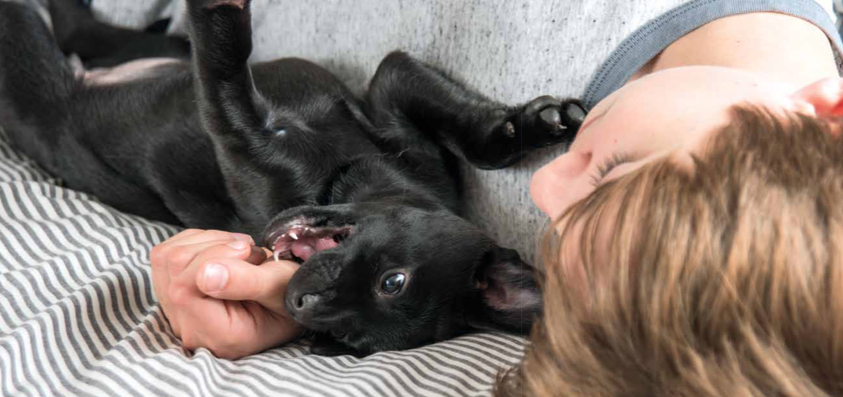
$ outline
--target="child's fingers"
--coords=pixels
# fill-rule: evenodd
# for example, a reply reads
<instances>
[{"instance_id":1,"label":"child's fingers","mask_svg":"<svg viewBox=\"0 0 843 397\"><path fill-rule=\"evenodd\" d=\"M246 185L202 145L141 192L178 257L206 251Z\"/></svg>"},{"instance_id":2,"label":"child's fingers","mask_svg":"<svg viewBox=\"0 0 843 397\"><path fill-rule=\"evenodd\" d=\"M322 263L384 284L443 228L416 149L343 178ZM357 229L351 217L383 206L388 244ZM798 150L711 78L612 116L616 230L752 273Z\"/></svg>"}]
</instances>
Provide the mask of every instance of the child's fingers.
<instances>
[{"instance_id":1,"label":"child's fingers","mask_svg":"<svg viewBox=\"0 0 843 397\"><path fill-rule=\"evenodd\" d=\"M191 244L178 246L169 250L165 258L168 273L171 278L177 277L188 268L195 259L207 251L213 248L219 247L218 249L214 249L212 255L221 258L234 258L245 259L251 253L250 246L247 242L236 240L212 240Z\"/></svg>"},{"instance_id":2,"label":"child's fingers","mask_svg":"<svg viewBox=\"0 0 843 397\"><path fill-rule=\"evenodd\" d=\"M195 281L200 290L204 293L215 298L229 300L242 300L255 301L267 308L277 313L284 313L284 297L288 283L299 267L298 263L287 261L279 261L267 262L259 266L254 266L246 262L234 259L220 259L204 264L201 269L197 272Z\"/></svg>"},{"instance_id":3,"label":"child's fingers","mask_svg":"<svg viewBox=\"0 0 843 397\"><path fill-rule=\"evenodd\" d=\"M179 234L166 241L164 245L175 246L187 245L216 240L233 240L244 241L250 244L254 245L254 241L249 235L238 233L234 233L216 230L210 230L190 229Z\"/></svg>"}]
</instances>

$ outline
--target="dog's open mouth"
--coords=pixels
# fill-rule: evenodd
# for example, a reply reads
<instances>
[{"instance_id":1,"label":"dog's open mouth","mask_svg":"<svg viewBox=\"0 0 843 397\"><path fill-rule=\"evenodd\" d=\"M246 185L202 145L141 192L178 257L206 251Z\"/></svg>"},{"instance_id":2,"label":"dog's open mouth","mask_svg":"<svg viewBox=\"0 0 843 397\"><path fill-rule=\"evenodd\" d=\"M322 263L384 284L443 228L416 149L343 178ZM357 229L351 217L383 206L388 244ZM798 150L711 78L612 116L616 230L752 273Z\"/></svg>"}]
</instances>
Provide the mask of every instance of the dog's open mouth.
<instances>
[{"instance_id":1,"label":"dog's open mouth","mask_svg":"<svg viewBox=\"0 0 843 397\"><path fill-rule=\"evenodd\" d=\"M336 247L352 234L352 226L332 227L319 227L311 226L300 223L294 223L273 233L278 237L273 237L271 247L276 260L282 259L295 261L301 264L308 260L311 256L318 252Z\"/></svg>"}]
</instances>

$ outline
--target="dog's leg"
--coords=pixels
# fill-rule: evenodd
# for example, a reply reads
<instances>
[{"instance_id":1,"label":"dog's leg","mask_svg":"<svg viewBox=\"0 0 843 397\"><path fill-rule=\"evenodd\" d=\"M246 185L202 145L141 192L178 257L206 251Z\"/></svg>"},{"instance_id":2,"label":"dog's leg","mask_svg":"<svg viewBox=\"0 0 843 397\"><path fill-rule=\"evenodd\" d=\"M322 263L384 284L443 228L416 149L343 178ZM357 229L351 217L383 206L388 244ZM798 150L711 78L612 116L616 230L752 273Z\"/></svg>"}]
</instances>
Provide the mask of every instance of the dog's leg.
<instances>
[{"instance_id":1,"label":"dog's leg","mask_svg":"<svg viewBox=\"0 0 843 397\"><path fill-rule=\"evenodd\" d=\"M116 27L105 24L95 20L90 8L90 1L76 0L49 0L49 10L53 25L54 33L59 46L65 54L77 54L82 60L86 67L112 67L135 59L163 57L188 59L190 52L189 42L180 38Z\"/></svg>"},{"instance_id":2,"label":"dog's leg","mask_svg":"<svg viewBox=\"0 0 843 397\"><path fill-rule=\"evenodd\" d=\"M369 89L368 100L373 121L376 125L383 126L394 125L407 122L430 138L443 143L450 149L479 168L492 169L504 167L516 161L532 149L572 140L585 115L583 108L577 100L561 101L546 95L520 106L507 106L491 100L448 77L444 73L401 52L396 52L387 56L381 63Z\"/></svg>"},{"instance_id":3,"label":"dog's leg","mask_svg":"<svg viewBox=\"0 0 843 397\"><path fill-rule=\"evenodd\" d=\"M250 68L247 62L252 49L249 0L188 0L188 11L193 45L195 77L197 85L199 106L204 126L222 150L240 152L250 143L261 144L250 140L263 130L262 119L256 105L260 100L253 81Z\"/></svg>"},{"instance_id":4,"label":"dog's leg","mask_svg":"<svg viewBox=\"0 0 843 397\"><path fill-rule=\"evenodd\" d=\"M210 136L227 189L233 201L238 203L238 216L245 224L262 225L277 213L266 213L282 206L289 195L290 186L295 186L294 176L274 166L267 151L272 136L266 125L266 104L257 91L247 62L252 49L250 8L248 0L187 0L187 10L193 51L194 75L197 102L203 127Z\"/></svg>"},{"instance_id":5,"label":"dog's leg","mask_svg":"<svg viewBox=\"0 0 843 397\"><path fill-rule=\"evenodd\" d=\"M0 122L14 143L50 171L54 160L53 152L58 144L57 133L69 118L68 105L75 88L74 76L44 22L33 8L16 3L0 2Z\"/></svg>"},{"instance_id":6,"label":"dog's leg","mask_svg":"<svg viewBox=\"0 0 843 397\"><path fill-rule=\"evenodd\" d=\"M100 142L103 136L110 136L117 131L109 130L104 134L97 133L100 126L114 126L108 120L139 120L138 116L126 116L132 111L138 111L137 102L119 101L118 88L110 86L98 91L84 87L82 80L77 78L44 22L33 8L19 4L0 1L0 125L15 146L37 162L51 174L62 178L68 186L97 195L103 202L148 218L174 223L179 222L165 207L163 201L141 183L128 179L105 164L108 154L120 158L121 149L112 143ZM114 104L119 102L132 103L134 106ZM142 143L128 145L139 148Z\"/></svg>"}]
</instances>

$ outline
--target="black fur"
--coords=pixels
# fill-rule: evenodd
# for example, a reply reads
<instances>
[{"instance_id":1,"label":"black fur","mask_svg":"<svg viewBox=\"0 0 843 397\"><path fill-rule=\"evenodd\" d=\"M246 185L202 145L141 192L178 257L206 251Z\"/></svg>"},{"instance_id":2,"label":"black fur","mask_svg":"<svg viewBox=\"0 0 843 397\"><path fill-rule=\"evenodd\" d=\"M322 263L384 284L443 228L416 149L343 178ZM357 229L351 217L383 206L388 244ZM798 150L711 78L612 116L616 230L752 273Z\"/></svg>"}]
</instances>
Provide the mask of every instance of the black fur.
<instances>
[{"instance_id":1,"label":"black fur","mask_svg":"<svg viewBox=\"0 0 843 397\"><path fill-rule=\"evenodd\" d=\"M87 65L111 65L146 55L186 55L188 46L159 35L121 30L95 22L85 7L73 0L52 0L53 16L70 8L79 15L57 25L55 39L32 9L0 1L0 119L13 143L72 188L88 192L120 210L183 226L249 233L292 260L301 249L320 244L340 245L313 253L291 280L285 302L291 316L319 335L313 352L333 355L351 349L358 354L414 347L482 328L527 333L541 306L534 272L514 251L502 248L461 217L456 155L486 170L512 164L532 149L570 140L585 116L576 101L541 97L521 106L504 106L470 90L439 71L399 51L388 55L381 63L364 100L356 97L330 73L309 61L291 58L247 65L252 45L248 0L188 0L193 60L160 66L142 78L110 85L90 84L74 73L63 53L81 53ZM107 35L122 34L138 52L115 48ZM404 276L403 289L390 294L385 283Z\"/></svg>"}]
</instances>

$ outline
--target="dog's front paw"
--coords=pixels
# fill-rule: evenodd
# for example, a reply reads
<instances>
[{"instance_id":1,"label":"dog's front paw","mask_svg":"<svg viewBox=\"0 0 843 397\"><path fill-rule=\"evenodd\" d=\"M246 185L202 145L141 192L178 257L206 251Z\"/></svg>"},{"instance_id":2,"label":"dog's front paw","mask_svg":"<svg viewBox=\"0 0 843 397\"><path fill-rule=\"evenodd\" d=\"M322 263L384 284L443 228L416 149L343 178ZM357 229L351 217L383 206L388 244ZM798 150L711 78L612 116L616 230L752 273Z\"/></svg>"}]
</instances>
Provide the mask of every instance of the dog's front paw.
<instances>
[{"instance_id":1,"label":"dog's front paw","mask_svg":"<svg viewBox=\"0 0 843 397\"><path fill-rule=\"evenodd\" d=\"M487 127L483 144L475 148L468 148L467 156L478 168L489 169L503 168L515 162L532 150L572 140L587 114L579 100L559 100L550 96L543 96L517 107L493 110L489 118L491 126Z\"/></svg>"},{"instance_id":2,"label":"dog's front paw","mask_svg":"<svg viewBox=\"0 0 843 397\"><path fill-rule=\"evenodd\" d=\"M581 125L586 113L580 102L575 100L562 101L550 96L541 96L520 107L518 113L512 115L504 126L506 133L527 147L524 149L532 149L571 140Z\"/></svg>"},{"instance_id":3,"label":"dog's front paw","mask_svg":"<svg viewBox=\"0 0 843 397\"><path fill-rule=\"evenodd\" d=\"M191 25L190 34L191 44L195 47L196 58L195 62L218 77L231 75L247 61L252 49L250 0L188 0L188 17Z\"/></svg>"}]
</instances>

